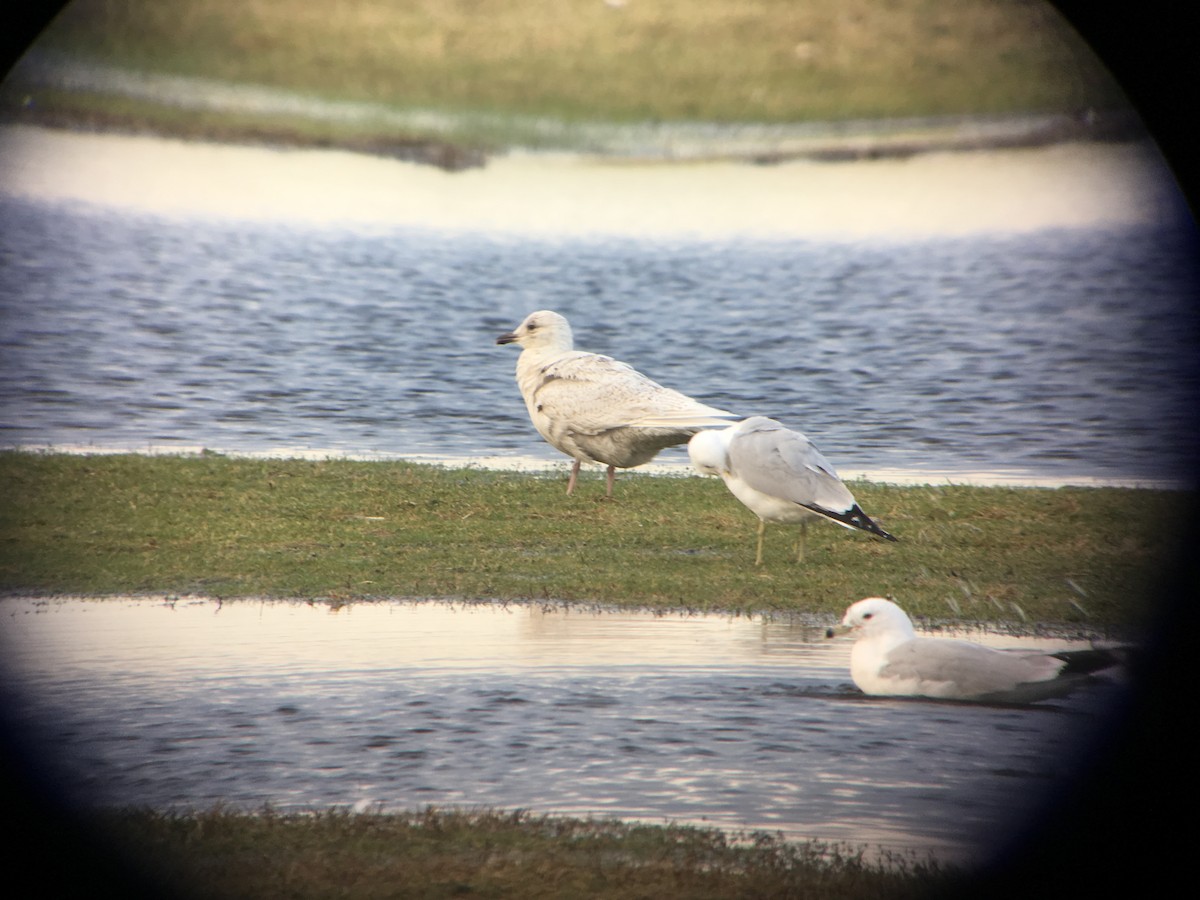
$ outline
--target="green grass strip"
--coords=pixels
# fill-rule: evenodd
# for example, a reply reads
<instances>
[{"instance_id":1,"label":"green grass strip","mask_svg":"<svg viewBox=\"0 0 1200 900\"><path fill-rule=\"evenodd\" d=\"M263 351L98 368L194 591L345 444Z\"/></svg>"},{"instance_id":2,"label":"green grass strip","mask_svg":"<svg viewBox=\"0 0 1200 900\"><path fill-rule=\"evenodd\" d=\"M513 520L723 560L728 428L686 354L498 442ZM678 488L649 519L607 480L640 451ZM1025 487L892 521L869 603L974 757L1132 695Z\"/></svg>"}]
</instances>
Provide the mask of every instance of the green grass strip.
<instances>
[{"instance_id":1,"label":"green grass strip","mask_svg":"<svg viewBox=\"0 0 1200 900\"><path fill-rule=\"evenodd\" d=\"M218 598L278 597L358 601L384 597L569 601L637 608L838 614L852 601L871 595L892 595L912 614L940 619L1017 623L1055 623L1092 629L1136 628L1153 609L1151 589L1173 554L1191 495L1178 491L1114 488L1024 488L850 484L862 507L900 540L891 544L823 522L809 527L807 560L793 561L794 527L768 527L764 566L753 566L756 519L715 479L622 473L612 502L603 500L602 473L586 473L575 495L567 498L563 473L532 474L396 462L277 460L202 456L80 455L0 452L0 590L10 593L102 595L120 593L199 594Z\"/></svg>"},{"instance_id":2,"label":"green grass strip","mask_svg":"<svg viewBox=\"0 0 1200 900\"><path fill-rule=\"evenodd\" d=\"M156 874L167 888L187 892L202 884L204 896L272 898L432 898L455 897L586 898L719 898L742 897L800 898L919 897L954 883L954 868L893 854L874 863L859 849L814 842L792 843L765 832L731 836L715 829L536 816L520 811L461 812L431 809L407 814L383 815L331 811L312 815L245 814L221 810L182 814L133 811L105 814L97 824L111 840Z\"/></svg>"}]
</instances>

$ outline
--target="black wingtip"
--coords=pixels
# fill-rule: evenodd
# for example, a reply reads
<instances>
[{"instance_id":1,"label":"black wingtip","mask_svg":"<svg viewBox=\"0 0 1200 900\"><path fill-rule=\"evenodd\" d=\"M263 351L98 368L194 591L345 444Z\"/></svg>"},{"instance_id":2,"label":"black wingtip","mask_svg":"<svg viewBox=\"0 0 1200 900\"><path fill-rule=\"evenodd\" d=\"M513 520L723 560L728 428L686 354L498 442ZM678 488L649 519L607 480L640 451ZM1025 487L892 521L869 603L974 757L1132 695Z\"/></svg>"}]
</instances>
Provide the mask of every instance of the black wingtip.
<instances>
[{"instance_id":1,"label":"black wingtip","mask_svg":"<svg viewBox=\"0 0 1200 900\"><path fill-rule=\"evenodd\" d=\"M829 518L851 527L862 530L893 542L898 542L898 538L885 531L866 515L856 503L851 509L840 513L814 507L808 507Z\"/></svg>"},{"instance_id":2,"label":"black wingtip","mask_svg":"<svg viewBox=\"0 0 1200 900\"><path fill-rule=\"evenodd\" d=\"M1062 651L1050 654L1066 664L1060 672L1059 677L1070 675L1088 675L1126 664L1129 656L1128 651L1120 648L1107 649L1103 648L1092 648L1088 649Z\"/></svg>"},{"instance_id":3,"label":"black wingtip","mask_svg":"<svg viewBox=\"0 0 1200 900\"><path fill-rule=\"evenodd\" d=\"M897 542L897 538L884 530L865 514L857 504L846 514L845 521L852 526L876 535L890 541Z\"/></svg>"}]
</instances>

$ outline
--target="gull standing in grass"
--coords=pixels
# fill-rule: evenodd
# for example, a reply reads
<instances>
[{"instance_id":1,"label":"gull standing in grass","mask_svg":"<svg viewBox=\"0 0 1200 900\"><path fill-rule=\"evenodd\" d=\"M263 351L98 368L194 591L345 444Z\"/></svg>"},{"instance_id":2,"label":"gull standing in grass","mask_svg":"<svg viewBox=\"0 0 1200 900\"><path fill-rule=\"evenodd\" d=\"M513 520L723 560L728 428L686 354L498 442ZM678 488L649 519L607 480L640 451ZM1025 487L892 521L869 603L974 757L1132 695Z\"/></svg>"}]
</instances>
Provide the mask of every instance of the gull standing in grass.
<instances>
[{"instance_id":1,"label":"gull standing in grass","mask_svg":"<svg viewBox=\"0 0 1200 900\"><path fill-rule=\"evenodd\" d=\"M1063 695L1091 677L1091 673L1118 665L1122 660L1117 652L1100 649L1058 652L998 650L965 640L916 636L909 616L892 601L876 597L858 601L848 608L839 626L828 630L827 637L851 632L857 639L851 652L851 679L867 695L904 696L977 701L1029 702Z\"/></svg>"},{"instance_id":2,"label":"gull standing in grass","mask_svg":"<svg viewBox=\"0 0 1200 900\"><path fill-rule=\"evenodd\" d=\"M548 443L574 459L566 494L573 493L582 461L607 465L607 497L611 498L615 469L635 467L650 461L663 448L684 443L703 427L725 425L737 415L706 405L655 382L628 365L607 356L574 350L572 330L566 318L556 312L545 310L530 313L514 331L498 336L496 344L518 344L522 349L516 365L516 379L533 425Z\"/></svg>"},{"instance_id":3,"label":"gull standing in grass","mask_svg":"<svg viewBox=\"0 0 1200 900\"><path fill-rule=\"evenodd\" d=\"M807 521L825 518L851 529L860 529L891 541L898 540L881 528L863 512L832 466L803 434L786 428L776 420L757 416L720 430L702 431L690 439L688 450L693 466L702 474L719 475L736 498L759 517L756 565L762 564L764 535L767 524L801 524L801 533L797 548L797 560L805 558Z\"/></svg>"}]
</instances>

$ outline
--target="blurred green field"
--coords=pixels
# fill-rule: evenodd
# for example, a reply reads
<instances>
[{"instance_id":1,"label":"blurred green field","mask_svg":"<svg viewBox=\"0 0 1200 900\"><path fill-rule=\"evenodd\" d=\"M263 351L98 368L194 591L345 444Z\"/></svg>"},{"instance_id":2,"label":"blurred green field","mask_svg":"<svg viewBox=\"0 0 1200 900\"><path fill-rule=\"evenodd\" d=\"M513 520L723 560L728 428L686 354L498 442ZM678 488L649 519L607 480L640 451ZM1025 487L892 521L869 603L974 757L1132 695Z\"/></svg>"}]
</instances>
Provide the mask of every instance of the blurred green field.
<instances>
[{"instance_id":1,"label":"blurred green field","mask_svg":"<svg viewBox=\"0 0 1200 900\"><path fill-rule=\"evenodd\" d=\"M1110 76L1073 29L1043 0L896 0L741 0L628 0L452 0L416 3L351 0L319 4L294 0L74 0L42 36L36 48L49 56L159 76L182 76L282 90L327 101L366 103L393 110L429 109L460 117L533 117L565 122L634 122L793 123L937 116L1017 114L1122 109L1126 101ZM171 103L77 88L35 92L38 114L70 124L110 114L128 125L142 121L167 131L183 127ZM29 105L30 92L17 85L7 92L1 108L10 118ZM340 125L365 142L384 125L361 122ZM503 141L493 121L481 133L456 136L479 143ZM284 120L274 125L305 140L305 126Z\"/></svg>"}]
</instances>

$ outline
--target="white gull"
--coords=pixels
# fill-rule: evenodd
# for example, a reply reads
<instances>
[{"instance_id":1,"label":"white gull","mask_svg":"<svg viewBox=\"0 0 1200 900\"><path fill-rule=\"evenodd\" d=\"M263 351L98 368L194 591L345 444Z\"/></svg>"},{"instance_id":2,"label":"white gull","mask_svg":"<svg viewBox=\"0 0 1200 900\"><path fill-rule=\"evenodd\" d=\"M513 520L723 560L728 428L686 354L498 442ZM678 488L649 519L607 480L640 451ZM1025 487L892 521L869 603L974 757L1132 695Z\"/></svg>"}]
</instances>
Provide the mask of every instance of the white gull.
<instances>
[{"instance_id":1,"label":"white gull","mask_svg":"<svg viewBox=\"0 0 1200 900\"><path fill-rule=\"evenodd\" d=\"M554 311L544 310L530 313L514 331L499 336L497 344L515 343L523 348L516 365L516 379L533 425L548 443L574 459L566 493L573 492L581 462L597 462L607 466L607 496L611 498L615 469L635 467L650 461L664 448L686 442L703 427L725 425L737 415L701 403L681 393L658 384L626 364L604 355L574 350L573 335L567 319Z\"/></svg>"},{"instance_id":2,"label":"white gull","mask_svg":"<svg viewBox=\"0 0 1200 900\"><path fill-rule=\"evenodd\" d=\"M859 529L892 541L898 540L882 529L864 513L833 467L805 435L787 428L774 419L756 416L720 430L701 431L690 440L687 450L693 465L701 474L720 475L733 495L759 517L756 564L762 564L763 541L766 524L800 524L802 528L797 550L797 559L804 559L807 521L824 518L850 529Z\"/></svg>"},{"instance_id":3,"label":"white gull","mask_svg":"<svg viewBox=\"0 0 1200 900\"><path fill-rule=\"evenodd\" d=\"M1121 656L1115 651L1096 649L1060 652L999 650L965 640L916 636L910 617L891 600L875 597L858 601L848 608L839 627L829 629L828 636L852 632L857 639L851 652L850 672L853 681L865 694L979 701L1029 702L1065 694L1089 678L1093 672L1120 664Z\"/></svg>"}]
</instances>

